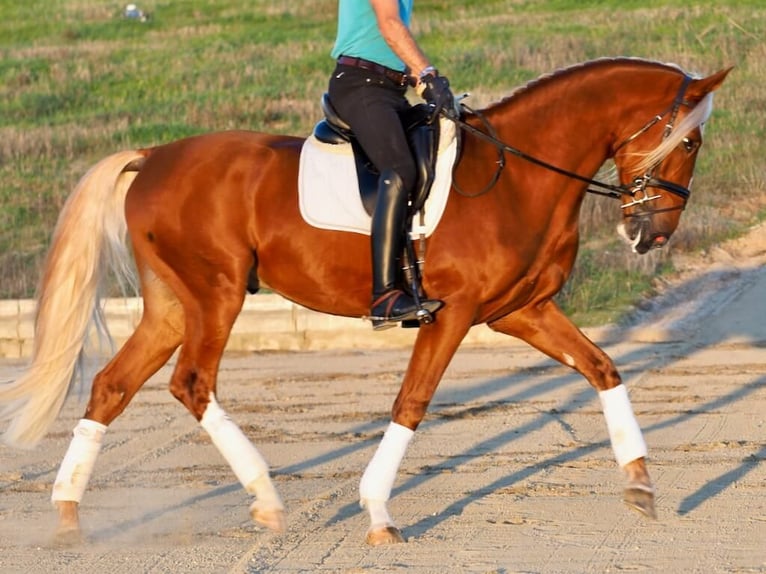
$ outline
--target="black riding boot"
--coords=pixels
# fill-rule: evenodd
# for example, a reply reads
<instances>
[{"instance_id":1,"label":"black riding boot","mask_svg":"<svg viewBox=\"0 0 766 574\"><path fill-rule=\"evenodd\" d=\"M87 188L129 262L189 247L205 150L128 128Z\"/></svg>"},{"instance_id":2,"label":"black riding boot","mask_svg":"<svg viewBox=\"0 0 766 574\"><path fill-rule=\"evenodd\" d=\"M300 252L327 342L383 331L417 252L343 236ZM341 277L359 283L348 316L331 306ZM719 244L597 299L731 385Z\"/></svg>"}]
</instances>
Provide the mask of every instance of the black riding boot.
<instances>
[{"instance_id":1,"label":"black riding boot","mask_svg":"<svg viewBox=\"0 0 766 574\"><path fill-rule=\"evenodd\" d=\"M395 171L386 171L380 175L378 187L378 196L373 216L371 233L373 294L370 314L375 331L391 327L400 321L417 319L418 306L411 296L396 288L397 270L397 259L403 251L404 229L408 199L408 192L404 187L401 177ZM442 306L442 302L437 300L422 300L421 307L432 313Z\"/></svg>"}]
</instances>

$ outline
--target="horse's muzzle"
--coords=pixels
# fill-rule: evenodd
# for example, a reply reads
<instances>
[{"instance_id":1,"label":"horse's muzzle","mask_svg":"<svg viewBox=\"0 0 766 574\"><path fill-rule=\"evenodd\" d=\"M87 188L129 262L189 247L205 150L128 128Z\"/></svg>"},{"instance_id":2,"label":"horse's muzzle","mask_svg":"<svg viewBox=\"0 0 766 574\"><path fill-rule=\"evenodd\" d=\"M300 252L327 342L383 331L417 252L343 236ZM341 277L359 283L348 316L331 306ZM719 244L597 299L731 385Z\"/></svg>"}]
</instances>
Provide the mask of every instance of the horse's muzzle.
<instances>
[{"instance_id":1,"label":"horse's muzzle","mask_svg":"<svg viewBox=\"0 0 766 574\"><path fill-rule=\"evenodd\" d=\"M664 233L655 233L653 234L645 233L643 229L641 231L634 241L633 246L635 251L640 254L644 254L651 250L662 248L669 242L669 235Z\"/></svg>"},{"instance_id":2,"label":"horse's muzzle","mask_svg":"<svg viewBox=\"0 0 766 574\"><path fill-rule=\"evenodd\" d=\"M651 229L651 222L647 219L634 219L627 222L621 223L618 227L618 232L620 236L630 244L634 252L644 254L653 249L658 249L664 247L668 242L669 238L669 234L660 232L653 232Z\"/></svg>"}]
</instances>

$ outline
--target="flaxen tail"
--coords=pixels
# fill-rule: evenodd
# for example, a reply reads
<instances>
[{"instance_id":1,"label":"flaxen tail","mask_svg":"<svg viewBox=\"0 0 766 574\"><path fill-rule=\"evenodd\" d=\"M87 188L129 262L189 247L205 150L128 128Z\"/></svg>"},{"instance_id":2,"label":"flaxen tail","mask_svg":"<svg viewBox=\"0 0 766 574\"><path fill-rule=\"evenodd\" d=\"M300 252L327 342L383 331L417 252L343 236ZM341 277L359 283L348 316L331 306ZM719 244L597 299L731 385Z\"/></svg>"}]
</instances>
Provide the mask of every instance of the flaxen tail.
<instances>
[{"instance_id":1,"label":"flaxen tail","mask_svg":"<svg viewBox=\"0 0 766 574\"><path fill-rule=\"evenodd\" d=\"M131 258L127 248L124 203L127 190L136 175L134 171L125 171L126 166L144 157L147 152L125 151L107 157L91 168L79 182L60 213L38 289L34 347L30 366L19 380L0 385L0 419L11 421L2 438L7 444L18 447L33 447L43 437L58 414L74 381L90 326L94 323L99 334L108 337L99 300L102 278L109 267L115 270L121 282L134 285Z\"/></svg>"}]
</instances>

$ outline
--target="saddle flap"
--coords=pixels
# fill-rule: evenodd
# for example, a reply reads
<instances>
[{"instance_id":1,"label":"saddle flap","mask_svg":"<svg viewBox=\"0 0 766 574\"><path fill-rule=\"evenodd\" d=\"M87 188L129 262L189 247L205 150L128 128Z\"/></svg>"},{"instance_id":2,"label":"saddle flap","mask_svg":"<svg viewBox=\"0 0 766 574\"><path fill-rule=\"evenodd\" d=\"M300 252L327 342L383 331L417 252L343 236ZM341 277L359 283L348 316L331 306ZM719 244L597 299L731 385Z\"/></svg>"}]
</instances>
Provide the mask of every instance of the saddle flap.
<instances>
[{"instance_id":1,"label":"saddle flap","mask_svg":"<svg viewBox=\"0 0 766 574\"><path fill-rule=\"evenodd\" d=\"M356 162L351 145L329 145L310 135L305 142L301 153L299 175L299 203L301 213L307 223L322 229L345 231L369 235L371 226L371 219L360 198ZM429 236L435 229L446 205L451 185L452 169L457 156L457 141L453 122L442 118L438 157L432 189L422 209L424 220L415 219L411 230L412 234Z\"/></svg>"}]
</instances>

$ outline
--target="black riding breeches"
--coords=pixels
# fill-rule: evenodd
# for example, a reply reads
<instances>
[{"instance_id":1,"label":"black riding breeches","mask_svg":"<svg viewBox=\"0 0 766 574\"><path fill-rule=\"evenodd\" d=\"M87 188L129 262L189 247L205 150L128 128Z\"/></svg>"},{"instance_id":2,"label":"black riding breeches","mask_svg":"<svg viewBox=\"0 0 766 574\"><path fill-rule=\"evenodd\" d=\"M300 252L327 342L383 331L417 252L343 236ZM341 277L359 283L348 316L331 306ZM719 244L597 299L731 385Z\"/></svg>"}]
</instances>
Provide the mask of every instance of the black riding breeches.
<instances>
[{"instance_id":1,"label":"black riding breeches","mask_svg":"<svg viewBox=\"0 0 766 574\"><path fill-rule=\"evenodd\" d=\"M383 75L354 67L338 64L330 79L328 90L330 101L340 117L350 125L359 143L380 174L390 169L399 174L406 189L411 191L416 184L416 168L399 115L411 107L405 96L406 87L398 85Z\"/></svg>"}]
</instances>

